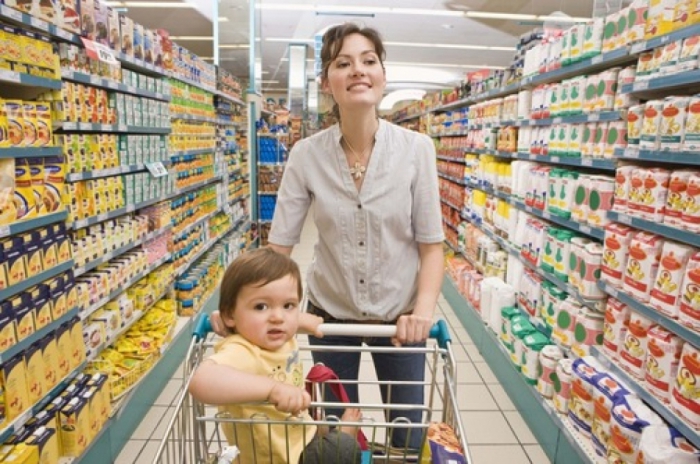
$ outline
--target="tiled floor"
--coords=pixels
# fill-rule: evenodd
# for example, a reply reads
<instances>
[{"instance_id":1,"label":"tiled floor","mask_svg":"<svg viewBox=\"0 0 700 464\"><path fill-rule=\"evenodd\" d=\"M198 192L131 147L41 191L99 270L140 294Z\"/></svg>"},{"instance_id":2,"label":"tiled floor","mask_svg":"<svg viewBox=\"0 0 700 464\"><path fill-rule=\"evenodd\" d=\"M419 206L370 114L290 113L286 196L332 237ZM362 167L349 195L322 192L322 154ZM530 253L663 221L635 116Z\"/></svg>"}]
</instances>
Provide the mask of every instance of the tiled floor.
<instances>
[{"instance_id":1,"label":"tiled floor","mask_svg":"<svg viewBox=\"0 0 700 464\"><path fill-rule=\"evenodd\" d=\"M453 340L453 346L458 363L457 374L457 403L460 407L473 464L490 464L503 462L511 464L545 464L550 462L494 375L455 316L446 300L441 296L439 300L439 315L449 323ZM134 433L117 460L117 464L144 464L151 463L168 422L173 413L176 396L182 384L182 373L178 371ZM293 256L304 270L311 262L316 233L315 227L311 221L307 221L301 243L295 247ZM363 360L361 371L363 380L374 376L370 359ZM374 398L362 397L362 401L374 402ZM311 364L305 359L305 365Z\"/></svg>"}]
</instances>

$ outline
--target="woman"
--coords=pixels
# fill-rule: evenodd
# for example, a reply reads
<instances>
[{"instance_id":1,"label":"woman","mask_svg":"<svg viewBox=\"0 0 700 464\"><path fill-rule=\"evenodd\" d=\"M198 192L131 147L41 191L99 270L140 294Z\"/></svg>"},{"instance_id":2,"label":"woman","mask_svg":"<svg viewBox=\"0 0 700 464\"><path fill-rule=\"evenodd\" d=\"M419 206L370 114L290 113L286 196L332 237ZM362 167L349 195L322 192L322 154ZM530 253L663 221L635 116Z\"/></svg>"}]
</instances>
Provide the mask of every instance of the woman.
<instances>
[{"instance_id":1,"label":"woman","mask_svg":"<svg viewBox=\"0 0 700 464\"><path fill-rule=\"evenodd\" d=\"M442 228L435 151L432 140L427 136L401 128L378 118L376 113L387 82L383 62L385 53L381 38L375 30L349 23L330 28L323 37L321 89L332 96L336 104L334 110L339 123L294 145L282 179L268 242L274 250L289 255L299 241L305 219L312 203L319 239L315 246L314 259L307 275L308 312L321 316L327 322L395 324L398 331L394 339L328 336L321 338L309 336L312 345L370 346L423 346L430 329L443 277ZM378 379L403 382L424 380L425 370L424 354L394 352L372 354ZM361 353L313 352L314 361L332 368L341 379L357 380ZM404 385L382 393L385 403L424 405L423 386ZM418 432L407 437L406 430L394 429L393 446L419 448L422 438ZM390 420L405 416L413 422L422 422L421 411L390 413ZM358 402L357 385L345 385L351 402Z\"/></svg>"},{"instance_id":2,"label":"woman","mask_svg":"<svg viewBox=\"0 0 700 464\"><path fill-rule=\"evenodd\" d=\"M397 346L424 344L430 330L443 276L442 229L435 149L429 137L396 126L378 118L377 109L387 82L383 63L385 52L380 36L375 30L348 23L331 28L323 36L321 90L333 96L338 124L296 144L291 152L281 184L268 242L270 247L288 255L299 241L306 215L313 201L315 223L319 232L319 238L307 277L309 312L320 316L327 322L391 323L397 325L397 336L390 342ZM373 359L379 380L411 381L424 380L425 360L423 354L375 353ZM341 379L358 379L360 353L314 353L314 360L332 368ZM390 399L383 390L384 402L423 405L423 386L403 386L392 390ZM389 345L389 340L330 336L322 338L310 337L310 344L356 346L364 343L374 346ZM416 433L408 439L398 428L394 433L394 445L418 447L422 438ZM412 422L421 422L420 413L397 412L390 417L407 416ZM348 394L353 402L358 400L356 386L347 385Z\"/></svg>"}]
</instances>

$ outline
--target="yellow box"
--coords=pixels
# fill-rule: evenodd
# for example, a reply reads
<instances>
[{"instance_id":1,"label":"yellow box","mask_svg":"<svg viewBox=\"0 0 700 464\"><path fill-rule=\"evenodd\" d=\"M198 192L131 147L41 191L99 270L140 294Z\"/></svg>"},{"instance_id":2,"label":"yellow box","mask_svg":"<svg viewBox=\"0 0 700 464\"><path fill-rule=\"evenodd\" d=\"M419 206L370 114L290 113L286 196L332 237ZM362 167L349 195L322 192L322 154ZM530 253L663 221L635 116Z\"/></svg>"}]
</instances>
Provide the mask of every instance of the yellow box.
<instances>
[{"instance_id":1,"label":"yellow box","mask_svg":"<svg viewBox=\"0 0 700 464\"><path fill-rule=\"evenodd\" d=\"M23 443L14 445L12 450L2 462L4 463L21 464L39 464L39 451L37 447L33 446L29 446Z\"/></svg>"},{"instance_id":2,"label":"yellow box","mask_svg":"<svg viewBox=\"0 0 700 464\"><path fill-rule=\"evenodd\" d=\"M35 328L38 331L45 327L53 321L53 304L51 298L50 289L48 285L40 284L26 291L31 295L32 305L34 306L35 316Z\"/></svg>"},{"instance_id":3,"label":"yellow box","mask_svg":"<svg viewBox=\"0 0 700 464\"><path fill-rule=\"evenodd\" d=\"M85 344L83 340L82 322L77 316L71 320L71 329L70 331L73 345L72 347L73 351L71 352L73 369L77 367L86 359Z\"/></svg>"},{"instance_id":4,"label":"yellow box","mask_svg":"<svg viewBox=\"0 0 700 464\"><path fill-rule=\"evenodd\" d=\"M0 352L3 352L17 343L16 322L16 318L10 301L4 301L0 303Z\"/></svg>"},{"instance_id":5,"label":"yellow box","mask_svg":"<svg viewBox=\"0 0 700 464\"><path fill-rule=\"evenodd\" d=\"M108 376L103 373L96 373L91 376L88 386L96 388L97 392L97 395L100 399L98 405L97 414L103 425L107 421L111 412L111 400Z\"/></svg>"},{"instance_id":6,"label":"yellow box","mask_svg":"<svg viewBox=\"0 0 700 464\"><path fill-rule=\"evenodd\" d=\"M61 354L58 349L58 345L55 336L55 332L51 332L48 336L42 338L38 343L41 349L44 361L45 368L44 373L45 385L48 391L56 386L61 379L58 376L57 370L61 360Z\"/></svg>"},{"instance_id":7,"label":"yellow box","mask_svg":"<svg viewBox=\"0 0 700 464\"><path fill-rule=\"evenodd\" d=\"M24 358L21 354L8 360L0 366L0 370L5 408L5 414L8 421L13 420L31 406L29 398L26 380L26 368Z\"/></svg>"},{"instance_id":8,"label":"yellow box","mask_svg":"<svg viewBox=\"0 0 700 464\"><path fill-rule=\"evenodd\" d=\"M97 434L101 427L100 419L97 413L99 411L101 398L97 394L97 390L94 388L86 387L86 389L82 391L80 396L86 403L86 407L84 413L86 416L87 427L86 432L87 443L90 443Z\"/></svg>"},{"instance_id":9,"label":"yellow box","mask_svg":"<svg viewBox=\"0 0 700 464\"><path fill-rule=\"evenodd\" d=\"M85 399L77 396L71 399L66 406L62 408L59 414L59 421L61 429L60 433L61 437L63 455L69 457L78 457L87 445L89 433L89 417Z\"/></svg>"},{"instance_id":10,"label":"yellow box","mask_svg":"<svg viewBox=\"0 0 700 464\"><path fill-rule=\"evenodd\" d=\"M7 265L7 281L8 285L15 285L27 279L27 265L26 258L23 247L23 240L19 237L11 237L1 242Z\"/></svg>"},{"instance_id":11,"label":"yellow box","mask_svg":"<svg viewBox=\"0 0 700 464\"><path fill-rule=\"evenodd\" d=\"M39 401L48 392L45 383L45 368L43 354L40 346L36 344L32 344L24 353L26 366L26 379L29 397L29 401L33 404Z\"/></svg>"},{"instance_id":12,"label":"yellow box","mask_svg":"<svg viewBox=\"0 0 700 464\"><path fill-rule=\"evenodd\" d=\"M17 322L17 336L19 342L25 339L36 332L35 325L35 314L33 306L31 304L31 299L29 293L22 293L13 297L9 300L12 304L12 308L15 314Z\"/></svg>"},{"instance_id":13,"label":"yellow box","mask_svg":"<svg viewBox=\"0 0 700 464\"><path fill-rule=\"evenodd\" d=\"M674 8L676 4L676 0L649 0L649 6L646 26L645 31L645 40L658 36L666 34L672 31Z\"/></svg>"},{"instance_id":14,"label":"yellow box","mask_svg":"<svg viewBox=\"0 0 700 464\"><path fill-rule=\"evenodd\" d=\"M58 379L64 379L71 371L76 366L72 366L73 357L71 354L73 350L73 346L70 327L71 329L70 323L64 323L66 324L61 324L55 333L56 346L59 353L61 354L56 365L56 375Z\"/></svg>"},{"instance_id":15,"label":"yellow box","mask_svg":"<svg viewBox=\"0 0 700 464\"><path fill-rule=\"evenodd\" d=\"M60 455L59 436L58 432L55 428L41 427L34 431L25 443L29 446L37 449L39 457L39 462L42 464L58 464Z\"/></svg>"}]
</instances>

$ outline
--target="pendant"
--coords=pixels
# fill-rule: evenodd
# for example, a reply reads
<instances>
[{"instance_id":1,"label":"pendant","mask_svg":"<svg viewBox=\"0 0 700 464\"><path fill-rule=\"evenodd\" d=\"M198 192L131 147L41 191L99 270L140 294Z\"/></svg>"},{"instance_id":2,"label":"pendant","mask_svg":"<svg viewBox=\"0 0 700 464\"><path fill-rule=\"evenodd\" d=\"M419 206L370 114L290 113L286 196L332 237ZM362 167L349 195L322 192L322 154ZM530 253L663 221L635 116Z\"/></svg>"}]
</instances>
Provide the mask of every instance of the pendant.
<instances>
[{"instance_id":1,"label":"pendant","mask_svg":"<svg viewBox=\"0 0 700 464\"><path fill-rule=\"evenodd\" d=\"M356 161L353 167L350 168L350 172L353 177L357 180L361 179L363 175L366 170L365 166L361 165L360 163Z\"/></svg>"}]
</instances>

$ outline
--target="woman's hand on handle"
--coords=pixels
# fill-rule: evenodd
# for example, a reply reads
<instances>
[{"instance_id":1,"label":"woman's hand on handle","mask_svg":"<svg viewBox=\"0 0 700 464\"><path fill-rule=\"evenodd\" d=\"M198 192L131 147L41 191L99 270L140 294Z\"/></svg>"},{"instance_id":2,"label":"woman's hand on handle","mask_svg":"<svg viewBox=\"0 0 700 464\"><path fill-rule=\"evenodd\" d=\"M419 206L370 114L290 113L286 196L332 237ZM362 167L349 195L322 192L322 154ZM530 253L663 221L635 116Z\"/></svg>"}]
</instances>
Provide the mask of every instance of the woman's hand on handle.
<instances>
[{"instance_id":1,"label":"woman's hand on handle","mask_svg":"<svg viewBox=\"0 0 700 464\"><path fill-rule=\"evenodd\" d=\"M425 341L429 336L430 330L433 324L432 318L422 316L413 314L407 314L399 317L396 323L396 336L392 338L392 344L395 346L420 343Z\"/></svg>"}]
</instances>

